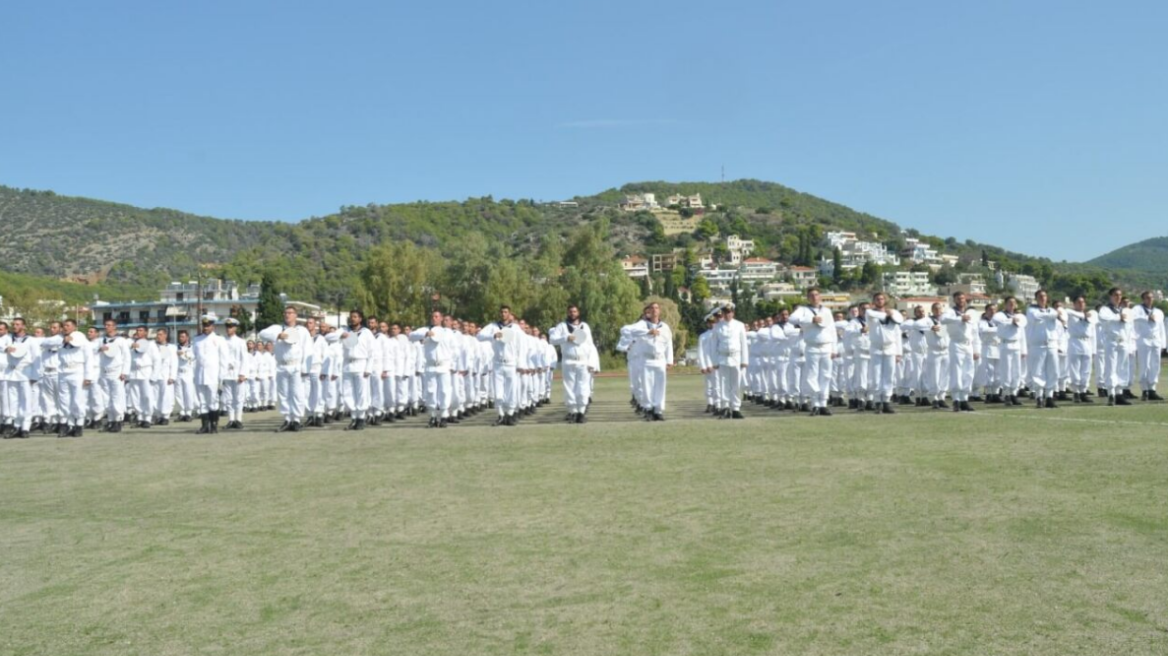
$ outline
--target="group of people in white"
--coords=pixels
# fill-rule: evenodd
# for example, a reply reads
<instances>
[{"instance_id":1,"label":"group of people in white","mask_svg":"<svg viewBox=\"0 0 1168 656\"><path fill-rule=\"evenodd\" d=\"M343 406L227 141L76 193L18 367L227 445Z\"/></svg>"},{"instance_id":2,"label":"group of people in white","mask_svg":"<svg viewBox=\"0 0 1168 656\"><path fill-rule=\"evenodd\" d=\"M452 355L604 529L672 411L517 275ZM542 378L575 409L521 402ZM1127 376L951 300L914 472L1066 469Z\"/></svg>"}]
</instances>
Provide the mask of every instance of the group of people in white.
<instances>
[{"instance_id":1,"label":"group of people in white","mask_svg":"<svg viewBox=\"0 0 1168 656\"><path fill-rule=\"evenodd\" d=\"M601 359L590 328L574 304L546 335L501 307L497 320L482 326L433 311L427 326L415 328L351 312L343 329L313 317L302 321L295 306L284 309L283 322L260 330L255 341L242 339L236 318L224 319L226 336L217 334L215 315L202 316L199 335L178 331L173 344L165 327L150 335L143 325L124 337L113 320L81 333L72 319L30 331L23 318L0 324L0 435L25 438L37 430L78 438L87 427L119 433L126 423L142 428L199 418L199 433L217 433L221 417L227 429L242 429L244 412L276 409L283 420L277 431L297 431L348 419L346 430L360 430L422 414L430 427L442 428L492 408L497 426L511 426L550 402L554 369L561 368L567 422L585 424ZM1093 403L1092 396L1106 397L1108 405L1131 405L1137 383L1146 402L1164 400L1156 391L1162 353L1168 343L1163 314L1146 291L1134 305L1117 289L1110 290L1107 302L1092 308L1081 295L1066 307L1041 290L1025 309L1012 297L974 309L959 291L951 303L914 308L912 317L902 315L882 292L842 313L826 308L813 287L805 304L748 326L737 320L732 303L716 307L705 318L707 329L698 340L698 365L705 378L706 413L741 420L743 399L770 408L830 416L833 406L891 414L902 404L970 412L974 401L1018 405L1030 395L1038 408L1055 408L1058 400ZM621 328L616 350L627 354L631 406L647 421L665 420L668 371L674 364L674 334L652 302L638 320Z\"/></svg>"},{"instance_id":2,"label":"group of people in white","mask_svg":"<svg viewBox=\"0 0 1168 656\"><path fill-rule=\"evenodd\" d=\"M1108 405L1130 405L1138 382L1144 401L1163 401L1157 390L1162 352L1168 343L1163 312L1154 306L1151 292L1144 292L1136 305L1125 299L1120 289L1110 289L1107 302L1092 308L1081 295L1067 307L1041 290L1025 309L1012 297L974 309L963 292L954 293L951 304L934 303L928 310L918 305L909 318L892 308L882 292L844 312L832 312L821 304L818 289L808 291L808 304L754 323L743 331L730 306L716 308L706 318L708 329L699 339L699 356L706 383L707 412L723 417L740 418L739 388L745 386L745 399L774 409L802 411L829 417L834 406L893 415L895 405L913 405L971 413L971 402L1022 405L1021 398L1033 397L1037 408L1058 408L1056 401L1093 404L1092 396L1106 397Z\"/></svg>"},{"instance_id":3,"label":"group of people in white","mask_svg":"<svg viewBox=\"0 0 1168 656\"><path fill-rule=\"evenodd\" d=\"M211 313L201 318L201 332L193 337L181 330L172 344L168 329L160 328L151 337L144 326L123 337L114 321L81 333L73 320L50 323L47 333L39 327L31 332L23 318L0 324L0 354L4 355L0 379L0 435L27 438L32 431L53 432L60 437L80 437L88 427L119 433L126 423L141 428L199 419L198 433L217 433L222 419L225 429L242 429L244 412L277 409L283 420L278 431L296 431L349 418L347 429L358 430L429 412L429 426L443 428L490 407L498 412L497 425L512 425L550 401L553 370L560 364L554 342L563 350L570 421L582 422L591 398L591 374L600 368L598 353L576 307L547 337L502 307L498 321L483 327L434 312L429 325L420 329L365 318L359 310L351 312L343 330L312 317L302 321L295 306L284 309L284 322L260 330L257 340L246 341L237 334L241 323L233 317L224 319L226 337L215 332L219 319Z\"/></svg>"}]
</instances>

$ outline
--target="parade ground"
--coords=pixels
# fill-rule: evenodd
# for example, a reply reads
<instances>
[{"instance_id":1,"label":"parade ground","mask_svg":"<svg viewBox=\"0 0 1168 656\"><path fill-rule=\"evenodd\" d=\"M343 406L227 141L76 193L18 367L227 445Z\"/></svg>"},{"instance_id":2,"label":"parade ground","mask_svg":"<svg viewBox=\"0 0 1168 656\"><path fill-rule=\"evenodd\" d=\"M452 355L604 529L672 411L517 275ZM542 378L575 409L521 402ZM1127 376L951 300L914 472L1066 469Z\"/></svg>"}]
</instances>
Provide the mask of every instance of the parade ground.
<instances>
[{"instance_id":1,"label":"parade ground","mask_svg":"<svg viewBox=\"0 0 1168 656\"><path fill-rule=\"evenodd\" d=\"M565 425L557 386L554 403L516 428L492 427L486 415L444 430L424 428L424 419L352 433L334 427L276 435L276 413L245 415L246 430L196 437L195 423L71 439L37 436L0 442L0 654L17 656L225 654L446 655L507 654L920 654L1135 655L1168 653L1168 405L985 409L968 415L907 408L892 417L846 411L822 419L746 406L742 422L703 416L699 376L673 376L666 422L646 423L633 416L623 378L601 378L588 425Z\"/></svg>"}]
</instances>

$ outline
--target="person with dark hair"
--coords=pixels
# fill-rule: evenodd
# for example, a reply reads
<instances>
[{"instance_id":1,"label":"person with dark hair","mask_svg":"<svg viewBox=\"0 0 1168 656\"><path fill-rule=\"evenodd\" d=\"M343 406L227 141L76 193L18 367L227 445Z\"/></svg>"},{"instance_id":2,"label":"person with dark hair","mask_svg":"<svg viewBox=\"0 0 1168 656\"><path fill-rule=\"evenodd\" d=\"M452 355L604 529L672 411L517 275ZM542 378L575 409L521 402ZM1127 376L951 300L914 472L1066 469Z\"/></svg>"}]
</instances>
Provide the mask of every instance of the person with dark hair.
<instances>
[{"instance_id":1,"label":"person with dark hair","mask_svg":"<svg viewBox=\"0 0 1168 656\"><path fill-rule=\"evenodd\" d=\"M800 306L790 317L790 323L801 329L805 346L803 371L801 378L803 386L810 398L812 416L828 416L832 414L827 404L832 374L835 346L838 338L833 315L830 309L822 305L818 288L812 287L807 292L808 305Z\"/></svg>"},{"instance_id":2,"label":"person with dark hair","mask_svg":"<svg viewBox=\"0 0 1168 656\"><path fill-rule=\"evenodd\" d=\"M129 345L131 360L128 387L128 402L132 415L132 427L135 423L137 428L150 428L153 415L153 404L152 383L153 371L158 359L157 345L149 339L147 327L143 325L137 327Z\"/></svg>"},{"instance_id":3,"label":"person with dark hair","mask_svg":"<svg viewBox=\"0 0 1168 656\"><path fill-rule=\"evenodd\" d=\"M1021 404L1017 396L1023 384L1023 359L1026 349L1025 331L1027 324L1026 316L1017 312L1017 299L1010 295L1004 300L1001 308L994 316L994 322L1001 345L1000 360L1000 378L1005 396L1004 401L1006 405L1016 406Z\"/></svg>"},{"instance_id":4,"label":"person with dark hair","mask_svg":"<svg viewBox=\"0 0 1168 656\"><path fill-rule=\"evenodd\" d=\"M283 422L276 432L290 431L297 432L302 429L301 418L305 415L302 372L311 342L311 337L305 327L299 325L297 308L290 305L284 309L284 323L270 326L261 331L258 336L263 341L273 345L273 353L276 365L275 379L276 385L276 399Z\"/></svg>"},{"instance_id":5,"label":"person with dark hair","mask_svg":"<svg viewBox=\"0 0 1168 656\"><path fill-rule=\"evenodd\" d=\"M27 334L24 318L17 317L13 321L12 332L0 336L0 361L3 365L3 385L0 385L0 394L4 395L4 415L3 437L28 438L32 425L35 408L32 384L34 367L39 348L39 341Z\"/></svg>"},{"instance_id":6,"label":"person with dark hair","mask_svg":"<svg viewBox=\"0 0 1168 656\"><path fill-rule=\"evenodd\" d=\"M592 343L591 328L582 318L579 309L576 305L569 305L566 318L549 331L549 343L560 347L562 355L562 372L565 403L570 423L585 423L591 391L591 379L590 358L588 348Z\"/></svg>"},{"instance_id":7,"label":"person with dark hair","mask_svg":"<svg viewBox=\"0 0 1168 656\"><path fill-rule=\"evenodd\" d=\"M1039 290L1035 295L1035 303L1028 308L1026 313L1028 322L1027 333L1028 358L1030 385L1034 392L1037 408L1057 408L1055 401L1055 394L1059 378L1058 361L1059 328L1058 324L1064 319L1057 310L1049 306L1049 298L1046 290Z\"/></svg>"},{"instance_id":8,"label":"person with dark hair","mask_svg":"<svg viewBox=\"0 0 1168 656\"><path fill-rule=\"evenodd\" d=\"M900 325L905 321L900 312L893 308L887 307L887 296L882 292L878 292L873 296L872 305L866 309L867 320L870 327L870 359L869 363L870 387L875 393L875 402L880 404L879 409L883 414L894 414L892 400L896 379L897 365L903 357L903 348Z\"/></svg>"},{"instance_id":9,"label":"person with dark hair","mask_svg":"<svg viewBox=\"0 0 1168 656\"><path fill-rule=\"evenodd\" d=\"M1116 287L1108 291L1108 303L1099 309L1098 316L1101 325L1103 353L1101 377L1102 385L1108 397L1108 406L1122 406L1131 405L1123 393L1123 372L1128 366L1128 352L1126 347L1127 335L1132 319L1132 311L1125 306L1122 291Z\"/></svg>"},{"instance_id":10,"label":"person with dark hair","mask_svg":"<svg viewBox=\"0 0 1168 656\"><path fill-rule=\"evenodd\" d=\"M498 321L488 324L479 330L476 337L481 342L489 344L492 350L491 367L492 383L495 406L498 417L494 425L499 426L516 426L519 397L519 375L517 369L525 357L524 350L524 341L509 307L504 305L500 308Z\"/></svg>"},{"instance_id":11,"label":"person with dark hair","mask_svg":"<svg viewBox=\"0 0 1168 656\"><path fill-rule=\"evenodd\" d=\"M346 430L363 430L367 425L371 401L372 377L375 364L373 360L377 354L375 338L370 330L365 326L364 315L358 310L352 310L349 315L349 330L337 335L342 347L343 370L342 392L344 405L350 416L351 421Z\"/></svg>"},{"instance_id":12,"label":"person with dark hair","mask_svg":"<svg viewBox=\"0 0 1168 656\"><path fill-rule=\"evenodd\" d=\"M965 293L959 291L953 294L954 305L946 308L941 320L949 334L949 356L948 361L949 377L949 389L953 399L953 411L973 412L969 402L972 393L976 362L980 357L980 346L976 311L968 305Z\"/></svg>"},{"instance_id":13,"label":"person with dark hair","mask_svg":"<svg viewBox=\"0 0 1168 656\"><path fill-rule=\"evenodd\" d=\"M197 400L194 381L195 361L194 354L188 330L182 329L177 332L176 358L177 368L174 393L179 415L178 422L190 422L197 407Z\"/></svg>"},{"instance_id":14,"label":"person with dark hair","mask_svg":"<svg viewBox=\"0 0 1168 656\"><path fill-rule=\"evenodd\" d=\"M423 378L425 402L430 414L429 428L447 428L452 400L452 388L451 369L453 362L453 355L451 345L453 334L444 324L444 315L440 310L434 310L431 314L430 326L416 329L410 336L411 340L421 344L424 367Z\"/></svg>"},{"instance_id":15,"label":"person with dark hair","mask_svg":"<svg viewBox=\"0 0 1168 656\"><path fill-rule=\"evenodd\" d=\"M1153 294L1149 291L1144 291L1141 295L1141 303L1132 309L1132 324L1135 330L1140 387L1142 392L1141 399L1147 401L1160 401L1164 400L1156 391L1161 366L1161 353L1168 344L1168 333L1166 333L1164 312L1153 305Z\"/></svg>"},{"instance_id":16,"label":"person with dark hair","mask_svg":"<svg viewBox=\"0 0 1168 656\"><path fill-rule=\"evenodd\" d=\"M1089 309L1083 296L1079 295L1073 300L1073 309L1066 311L1068 322L1067 326L1068 338L1067 354L1070 385L1072 390L1074 403L1093 403L1087 394L1092 372L1092 364L1097 348L1097 313Z\"/></svg>"},{"instance_id":17,"label":"person with dark hair","mask_svg":"<svg viewBox=\"0 0 1168 656\"><path fill-rule=\"evenodd\" d=\"M57 379L62 419L58 427L57 437L82 437L85 412L84 401L84 388L90 385L96 376L96 368L90 356L90 349L86 348L88 341L82 332L78 331L75 321L67 318L62 324L61 333L42 341L42 346L55 350Z\"/></svg>"},{"instance_id":18,"label":"person with dark hair","mask_svg":"<svg viewBox=\"0 0 1168 656\"><path fill-rule=\"evenodd\" d=\"M642 383L644 398L644 417L646 421L664 421L664 414L666 406L666 393L667 373L674 363L671 328L661 319L659 303L652 303L645 307L645 315L643 319L628 326L628 335L633 341L631 349L636 349L640 352L643 363L641 367Z\"/></svg>"},{"instance_id":19,"label":"person with dark hair","mask_svg":"<svg viewBox=\"0 0 1168 656\"><path fill-rule=\"evenodd\" d=\"M998 403L1002 402L999 375L1000 346L1001 342L992 319L996 313L997 307L994 303L989 303L984 306L983 312L978 319L978 336L980 344L980 358L975 372L974 387L975 393L980 390L986 403Z\"/></svg>"}]
</instances>

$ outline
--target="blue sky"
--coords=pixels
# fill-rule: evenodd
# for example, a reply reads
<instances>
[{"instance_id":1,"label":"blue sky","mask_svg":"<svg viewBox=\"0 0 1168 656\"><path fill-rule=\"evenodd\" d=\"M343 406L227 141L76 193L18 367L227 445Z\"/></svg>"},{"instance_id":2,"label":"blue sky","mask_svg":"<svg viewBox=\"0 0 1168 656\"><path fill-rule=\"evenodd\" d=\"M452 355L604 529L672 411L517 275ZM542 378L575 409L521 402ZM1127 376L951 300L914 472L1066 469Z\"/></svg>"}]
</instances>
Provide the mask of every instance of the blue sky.
<instances>
[{"instance_id":1,"label":"blue sky","mask_svg":"<svg viewBox=\"0 0 1168 656\"><path fill-rule=\"evenodd\" d=\"M0 18L0 183L231 218L292 220L333 212L341 205L479 196L556 199L644 180L711 180L747 177L771 180L940 236L971 238L1054 259L1084 260L1135 240L1168 234L1168 3L1051 1L711 2L300 2L64 2L8 3Z\"/></svg>"}]
</instances>

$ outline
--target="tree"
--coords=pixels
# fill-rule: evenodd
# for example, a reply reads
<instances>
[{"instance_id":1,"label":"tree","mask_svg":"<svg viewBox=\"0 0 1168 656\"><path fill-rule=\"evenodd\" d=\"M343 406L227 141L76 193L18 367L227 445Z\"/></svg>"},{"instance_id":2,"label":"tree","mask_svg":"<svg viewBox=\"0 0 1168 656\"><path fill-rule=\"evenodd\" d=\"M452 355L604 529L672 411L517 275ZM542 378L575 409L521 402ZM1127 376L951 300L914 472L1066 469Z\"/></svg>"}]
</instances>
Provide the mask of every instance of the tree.
<instances>
[{"instance_id":1,"label":"tree","mask_svg":"<svg viewBox=\"0 0 1168 656\"><path fill-rule=\"evenodd\" d=\"M695 304L700 305L711 296L711 291L707 279L701 275L695 277L690 287L691 296Z\"/></svg>"},{"instance_id":2,"label":"tree","mask_svg":"<svg viewBox=\"0 0 1168 656\"><path fill-rule=\"evenodd\" d=\"M861 284L868 286L873 286L877 284L881 278L881 267L873 262L867 261L862 267L860 279Z\"/></svg>"},{"instance_id":3,"label":"tree","mask_svg":"<svg viewBox=\"0 0 1168 656\"><path fill-rule=\"evenodd\" d=\"M833 256L832 260L833 264L832 280L833 284L837 286L841 283L843 275L842 258L841 248L837 247L833 251Z\"/></svg>"},{"instance_id":4,"label":"tree","mask_svg":"<svg viewBox=\"0 0 1168 656\"><path fill-rule=\"evenodd\" d=\"M418 247L410 241L386 243L371 250L361 271L361 287L358 295L363 309L367 312L412 325L425 325L435 291L432 282L440 278L442 261L435 251Z\"/></svg>"},{"instance_id":5,"label":"tree","mask_svg":"<svg viewBox=\"0 0 1168 656\"><path fill-rule=\"evenodd\" d=\"M274 275L269 271L265 271L261 277L261 287L258 301L255 325L266 327L273 325L282 325L284 321L283 317L284 303L276 284Z\"/></svg>"}]
</instances>

